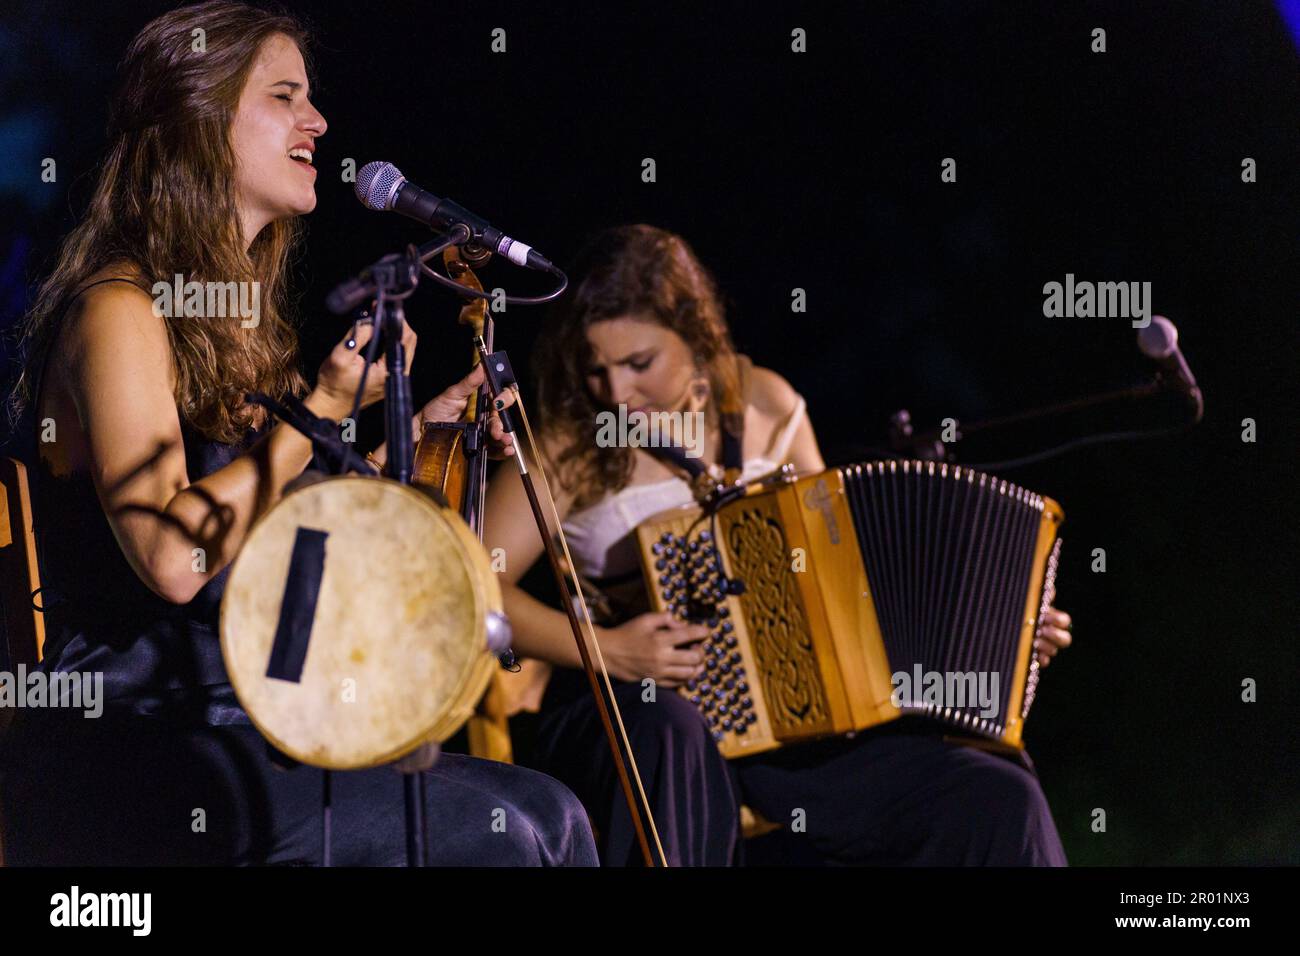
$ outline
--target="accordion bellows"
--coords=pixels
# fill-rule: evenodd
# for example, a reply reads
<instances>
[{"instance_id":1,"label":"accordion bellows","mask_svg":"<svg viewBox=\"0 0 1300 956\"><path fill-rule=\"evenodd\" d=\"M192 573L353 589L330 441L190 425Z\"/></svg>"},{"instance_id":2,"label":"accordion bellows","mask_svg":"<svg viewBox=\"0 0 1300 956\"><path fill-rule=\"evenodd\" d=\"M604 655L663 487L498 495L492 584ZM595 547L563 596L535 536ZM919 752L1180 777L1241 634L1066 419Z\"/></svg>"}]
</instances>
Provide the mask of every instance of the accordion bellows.
<instances>
[{"instance_id":1,"label":"accordion bellows","mask_svg":"<svg viewBox=\"0 0 1300 956\"><path fill-rule=\"evenodd\" d=\"M701 712L725 757L745 756L789 743L861 730L910 714L923 714L965 732L1021 748L1023 726L1037 686L1038 666L1031 649L1038 620L1053 598L1062 511L1054 501L972 469L931 462L887 461L838 468L797 479L788 471L765 479L706 519L696 505L675 509L649 519L636 529L652 608L709 625L705 675L680 690Z\"/></svg>"}]
</instances>

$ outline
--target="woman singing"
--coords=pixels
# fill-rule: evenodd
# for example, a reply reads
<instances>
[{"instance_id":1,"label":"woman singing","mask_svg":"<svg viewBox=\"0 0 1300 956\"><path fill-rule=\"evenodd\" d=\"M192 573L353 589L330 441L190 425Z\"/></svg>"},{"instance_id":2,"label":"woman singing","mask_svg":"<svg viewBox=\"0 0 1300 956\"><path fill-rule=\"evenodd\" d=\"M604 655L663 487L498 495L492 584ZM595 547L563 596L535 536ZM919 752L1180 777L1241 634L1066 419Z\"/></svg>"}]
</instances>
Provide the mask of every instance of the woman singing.
<instances>
[{"instance_id":1,"label":"woman singing","mask_svg":"<svg viewBox=\"0 0 1300 956\"><path fill-rule=\"evenodd\" d=\"M544 453L557 477L557 504L578 572L600 597L604 625L597 634L670 863L723 865L737 861L738 811L728 770L735 770L735 794L769 821L783 822L802 809L810 857L829 862L956 865L1065 864L1063 850L1036 776L1001 757L942 740L941 733L923 722L904 719L856 738L790 748L726 763L694 706L674 692L644 699L642 680L673 688L705 672L700 642L708 629L646 611L635 527L649 516L695 500L683 473L643 448L607 447L596 440L598 413L624 406L627 411L704 413L702 461L752 479L787 462L811 473L825 468L803 400L784 379L734 353L714 283L681 237L641 224L605 231L586 251L575 268L576 291L555 310L540 337L535 365ZM617 783L593 702L575 672L579 657L564 614L533 599L515 584L542 553L520 480L514 469L503 469L491 483L484 544L505 549L506 608L513 622L516 652L557 666L543 701L535 765L570 785L589 808L606 864L626 864L637 858L631 819ZM1068 614L1051 610L1037 642L1042 663L1070 642Z\"/></svg>"},{"instance_id":2,"label":"woman singing","mask_svg":"<svg viewBox=\"0 0 1300 956\"><path fill-rule=\"evenodd\" d=\"M313 153L328 124L309 99L305 32L297 22L230 1L175 9L148 24L129 46L111 113L109 148L88 213L68 237L24 324L28 361L13 400L42 438L32 470L47 633L44 670L103 680L103 716L56 708L22 712L5 741L0 805L7 862L53 864L320 863L322 771L302 766L282 771L235 698L222 663L216 618L227 571L253 525L311 461L309 441L244 401L249 391L302 395L314 414L336 420L348 415L359 383L370 327L355 328L329 353L310 392L295 367L298 342L285 310L286 263L295 244L296 221L316 205ZM432 864L593 864L596 852L584 811L567 789L541 773L445 754L426 775ZM333 775L333 860L340 864L398 865L404 861L403 781L392 769L380 768ZM151 289L180 275L186 283L237 283L256 290L256 314L187 316L160 310ZM426 404L421 416L455 421L482 379L480 372ZM362 406L381 399L386 369L370 367ZM492 431L498 455L513 452L497 423ZM417 337L404 331L409 362Z\"/></svg>"}]
</instances>

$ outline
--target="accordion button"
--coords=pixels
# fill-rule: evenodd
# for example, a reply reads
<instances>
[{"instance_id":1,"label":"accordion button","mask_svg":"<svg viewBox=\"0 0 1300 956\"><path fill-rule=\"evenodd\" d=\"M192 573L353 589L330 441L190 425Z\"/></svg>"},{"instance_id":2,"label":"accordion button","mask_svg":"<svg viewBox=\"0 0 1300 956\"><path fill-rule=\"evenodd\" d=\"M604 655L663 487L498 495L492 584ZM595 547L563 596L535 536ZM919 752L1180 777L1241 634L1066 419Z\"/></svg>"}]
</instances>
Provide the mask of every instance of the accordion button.
<instances>
[{"instance_id":1,"label":"accordion button","mask_svg":"<svg viewBox=\"0 0 1300 956\"><path fill-rule=\"evenodd\" d=\"M739 651L733 651L730 656L730 660L732 663L739 664L741 660L741 656Z\"/></svg>"},{"instance_id":2,"label":"accordion button","mask_svg":"<svg viewBox=\"0 0 1300 956\"><path fill-rule=\"evenodd\" d=\"M746 696L741 699L740 703L741 707L748 711L752 708L753 705L752 698Z\"/></svg>"},{"instance_id":3,"label":"accordion button","mask_svg":"<svg viewBox=\"0 0 1300 956\"><path fill-rule=\"evenodd\" d=\"M724 683L725 690L732 691L735 687L735 682L734 678L728 678Z\"/></svg>"},{"instance_id":4,"label":"accordion button","mask_svg":"<svg viewBox=\"0 0 1300 956\"><path fill-rule=\"evenodd\" d=\"M709 681L705 680L699 684L699 690L704 694L708 694L712 691L712 686Z\"/></svg>"},{"instance_id":5,"label":"accordion button","mask_svg":"<svg viewBox=\"0 0 1300 956\"><path fill-rule=\"evenodd\" d=\"M722 732L718 731L714 731L712 735L714 740L719 742L723 740L724 736Z\"/></svg>"},{"instance_id":6,"label":"accordion button","mask_svg":"<svg viewBox=\"0 0 1300 956\"><path fill-rule=\"evenodd\" d=\"M691 678L687 680L685 685L688 690L694 691L698 684L698 682L695 678Z\"/></svg>"},{"instance_id":7,"label":"accordion button","mask_svg":"<svg viewBox=\"0 0 1300 956\"><path fill-rule=\"evenodd\" d=\"M701 532L698 539L702 542L707 542L712 540L712 533L706 530Z\"/></svg>"},{"instance_id":8,"label":"accordion button","mask_svg":"<svg viewBox=\"0 0 1300 956\"><path fill-rule=\"evenodd\" d=\"M689 699L692 704L698 707L700 706L702 699L699 694L692 694Z\"/></svg>"},{"instance_id":9,"label":"accordion button","mask_svg":"<svg viewBox=\"0 0 1300 956\"><path fill-rule=\"evenodd\" d=\"M719 617L715 614L714 614L708 618L707 623L708 627L713 628L718 627L719 621Z\"/></svg>"},{"instance_id":10,"label":"accordion button","mask_svg":"<svg viewBox=\"0 0 1300 956\"><path fill-rule=\"evenodd\" d=\"M664 558L660 558L655 561L655 566L656 570L663 571L667 568L667 562Z\"/></svg>"},{"instance_id":11,"label":"accordion button","mask_svg":"<svg viewBox=\"0 0 1300 956\"><path fill-rule=\"evenodd\" d=\"M737 734L743 734L747 733L747 724L742 722L738 722L734 728L734 732Z\"/></svg>"},{"instance_id":12,"label":"accordion button","mask_svg":"<svg viewBox=\"0 0 1300 956\"><path fill-rule=\"evenodd\" d=\"M718 615L724 618L730 616L730 610L727 606L722 606L718 608Z\"/></svg>"},{"instance_id":13,"label":"accordion button","mask_svg":"<svg viewBox=\"0 0 1300 956\"><path fill-rule=\"evenodd\" d=\"M721 625L721 631L725 634L730 634L734 629L734 624L730 621L724 621Z\"/></svg>"},{"instance_id":14,"label":"accordion button","mask_svg":"<svg viewBox=\"0 0 1300 956\"><path fill-rule=\"evenodd\" d=\"M748 693L749 687L746 681L742 680L739 680L737 686L738 691L743 694ZM737 675L738 679L743 673L743 669L737 669Z\"/></svg>"},{"instance_id":15,"label":"accordion button","mask_svg":"<svg viewBox=\"0 0 1300 956\"><path fill-rule=\"evenodd\" d=\"M656 542L652 545L651 550L654 555L659 555L663 553L664 547L663 543Z\"/></svg>"},{"instance_id":16,"label":"accordion button","mask_svg":"<svg viewBox=\"0 0 1300 956\"><path fill-rule=\"evenodd\" d=\"M751 711L747 715L747 722L751 724L755 723L757 720L757 716L755 712Z\"/></svg>"},{"instance_id":17,"label":"accordion button","mask_svg":"<svg viewBox=\"0 0 1300 956\"><path fill-rule=\"evenodd\" d=\"M730 635L725 638L725 645L730 648L734 648L737 646L738 640L734 635Z\"/></svg>"},{"instance_id":18,"label":"accordion button","mask_svg":"<svg viewBox=\"0 0 1300 956\"><path fill-rule=\"evenodd\" d=\"M728 717L721 720L721 725L724 730L730 730L732 725L732 720Z\"/></svg>"}]
</instances>

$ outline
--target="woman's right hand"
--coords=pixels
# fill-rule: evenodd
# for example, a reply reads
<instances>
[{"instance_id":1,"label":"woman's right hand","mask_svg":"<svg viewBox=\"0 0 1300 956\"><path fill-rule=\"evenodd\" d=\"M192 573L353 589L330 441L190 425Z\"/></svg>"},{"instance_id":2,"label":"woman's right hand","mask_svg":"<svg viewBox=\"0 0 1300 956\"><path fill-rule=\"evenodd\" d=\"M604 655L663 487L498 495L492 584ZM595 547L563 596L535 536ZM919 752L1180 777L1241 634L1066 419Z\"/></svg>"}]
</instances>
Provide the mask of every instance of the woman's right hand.
<instances>
[{"instance_id":1,"label":"woman's right hand","mask_svg":"<svg viewBox=\"0 0 1300 956\"><path fill-rule=\"evenodd\" d=\"M665 612L652 612L640 615L615 628L600 629L599 638L601 650L609 672L620 680L639 682L649 677L659 685L672 688L704 672L704 651L698 644L708 637L709 629L703 625L686 623Z\"/></svg>"},{"instance_id":2,"label":"woman's right hand","mask_svg":"<svg viewBox=\"0 0 1300 956\"><path fill-rule=\"evenodd\" d=\"M323 411L314 409L318 413L338 420L351 413L362 372L365 368L365 349L374 332L373 321L367 320L350 328L343 338L334 347L320 367L314 393ZM387 370L384 356L380 353L370 366L360 407L364 409L384 398ZM416 333L404 321L402 341L405 347L406 371L409 375L417 343Z\"/></svg>"}]
</instances>

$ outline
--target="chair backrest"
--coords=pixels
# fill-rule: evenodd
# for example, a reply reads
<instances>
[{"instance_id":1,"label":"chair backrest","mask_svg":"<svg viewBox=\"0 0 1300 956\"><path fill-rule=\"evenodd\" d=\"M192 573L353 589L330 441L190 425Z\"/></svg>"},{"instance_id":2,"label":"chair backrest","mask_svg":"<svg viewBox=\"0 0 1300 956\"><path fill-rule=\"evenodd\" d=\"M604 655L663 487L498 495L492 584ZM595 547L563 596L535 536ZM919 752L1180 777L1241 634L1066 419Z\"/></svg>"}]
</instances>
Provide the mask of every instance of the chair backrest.
<instances>
[{"instance_id":1,"label":"chair backrest","mask_svg":"<svg viewBox=\"0 0 1300 956\"><path fill-rule=\"evenodd\" d=\"M3 626L7 668L12 671L19 664L30 666L40 661L45 637L44 622L34 597L40 586L30 493L25 466L18 459L0 457L0 622Z\"/></svg>"},{"instance_id":2,"label":"chair backrest","mask_svg":"<svg viewBox=\"0 0 1300 956\"><path fill-rule=\"evenodd\" d=\"M19 663L30 666L40 661L45 637L44 622L34 597L40 586L29 486L25 466L15 458L0 458L0 626L5 657L3 668L14 674ZM13 716L11 708L0 708L0 736L4 733ZM5 865L3 840L3 808L0 806L0 867Z\"/></svg>"}]
</instances>

